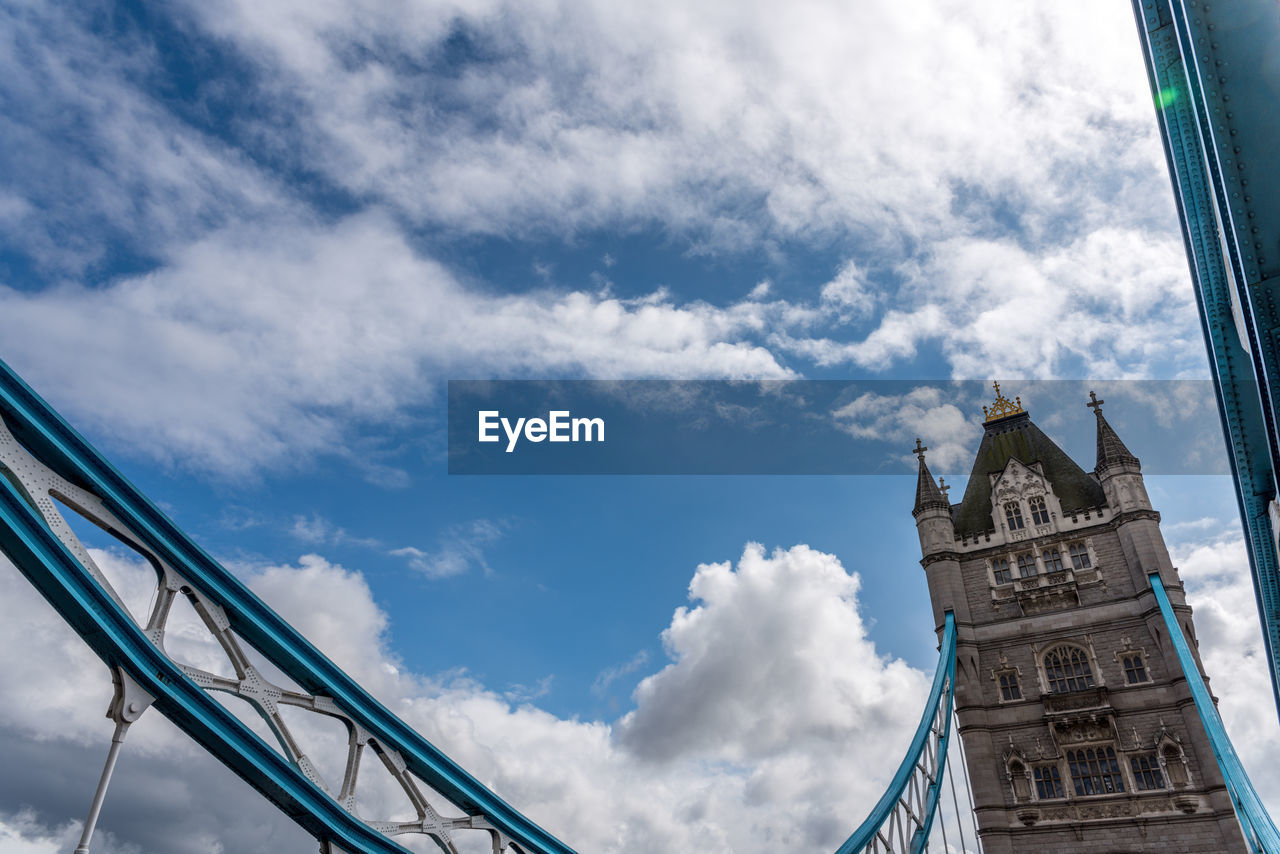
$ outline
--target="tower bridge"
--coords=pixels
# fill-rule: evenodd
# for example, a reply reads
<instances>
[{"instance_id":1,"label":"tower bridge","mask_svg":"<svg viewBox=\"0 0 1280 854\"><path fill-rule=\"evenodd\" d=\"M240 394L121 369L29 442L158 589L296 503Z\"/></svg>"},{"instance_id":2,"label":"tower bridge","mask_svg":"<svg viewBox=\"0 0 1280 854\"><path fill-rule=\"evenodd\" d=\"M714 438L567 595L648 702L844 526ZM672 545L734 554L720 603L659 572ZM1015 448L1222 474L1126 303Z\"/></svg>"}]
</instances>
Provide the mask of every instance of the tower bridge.
<instances>
[{"instance_id":1,"label":"tower bridge","mask_svg":"<svg viewBox=\"0 0 1280 854\"><path fill-rule=\"evenodd\" d=\"M1017 397L1009 401L997 386L964 495L953 505L927 468L927 448L917 439L918 475L914 513L940 647L939 665L919 726L887 791L837 853L978 850L990 852L1280 852L1278 834L1226 737L1195 648L1194 623L1145 488L1140 462L1106 421L1100 400L1090 394L1097 424L1095 467L1088 473L1037 427ZM128 728L154 707L318 839L323 854L407 851L398 840L415 834L454 854L463 836L482 835L494 853L571 854L573 849L535 824L377 702L167 519L7 366L0 367L0 548L105 663L116 691L109 712L117 727L77 851L86 853ZM157 573L151 612L136 622L66 520L66 511L82 516L142 555ZM188 599L227 657L232 677L201 670L172 657L164 644L169 613L180 596ZM339 720L349 734L342 779L325 779L295 739L281 708ZM356 796L356 780L372 761L389 771L417 812L408 822L372 818ZM234 695L253 705L279 746L267 743L211 697L211 691ZM959 849L946 839L948 821L937 819L948 783ZM948 755L961 756L962 809Z\"/></svg>"},{"instance_id":2,"label":"tower bridge","mask_svg":"<svg viewBox=\"0 0 1280 854\"><path fill-rule=\"evenodd\" d=\"M939 664L919 725L887 790L838 852L1233 852L1280 854L1280 836L1248 779L1217 713L1196 645L1193 615L1146 491L1139 460L1105 419L1102 401L1090 394L1097 425L1095 466L1087 472L1036 426L1018 398L1008 399L997 386L963 497L954 505L929 470L921 440L914 512L939 644ZM77 852L87 852L127 731L154 708L314 836L323 852L406 852L400 841L414 834L451 853L467 835L483 838L494 853L571 854L573 849L532 822L382 706L174 525L10 369L0 362L0 547L103 661L112 680L115 733ZM1280 371L1280 169L1280 12L1271 0L1132 0L1185 240L1237 488L1272 678L1280 704L1280 589L1277 414L1273 384ZM156 572L156 604L141 623L135 621L64 518L62 507L83 516L143 555ZM211 674L171 658L164 645L169 610L184 596L219 642L235 676ZM293 737L280 708L339 720L349 734L342 779L324 779ZM414 806L413 821L386 821L365 815L355 798L356 780L371 761L386 767ZM254 706L279 744L271 747L209 695L231 693ZM954 839L939 817L950 786Z\"/></svg>"}]
</instances>

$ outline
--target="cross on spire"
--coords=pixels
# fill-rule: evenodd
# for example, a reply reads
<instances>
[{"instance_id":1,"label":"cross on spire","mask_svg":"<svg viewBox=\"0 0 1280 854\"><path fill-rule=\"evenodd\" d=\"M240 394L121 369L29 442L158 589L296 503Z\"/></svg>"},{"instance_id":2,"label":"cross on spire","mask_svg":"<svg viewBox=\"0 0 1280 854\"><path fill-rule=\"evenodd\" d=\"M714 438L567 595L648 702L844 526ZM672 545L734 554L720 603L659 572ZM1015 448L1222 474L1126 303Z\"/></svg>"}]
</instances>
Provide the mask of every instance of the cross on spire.
<instances>
[{"instance_id":1,"label":"cross on spire","mask_svg":"<svg viewBox=\"0 0 1280 854\"><path fill-rule=\"evenodd\" d=\"M1096 415L1101 413L1101 407L1104 401L1098 398L1092 389L1089 394L1090 402L1086 404L1086 406L1093 409Z\"/></svg>"},{"instance_id":2,"label":"cross on spire","mask_svg":"<svg viewBox=\"0 0 1280 854\"><path fill-rule=\"evenodd\" d=\"M922 445L920 437L916 437L916 446L913 452L922 463L923 461L924 452L928 450L928 447Z\"/></svg>"}]
</instances>

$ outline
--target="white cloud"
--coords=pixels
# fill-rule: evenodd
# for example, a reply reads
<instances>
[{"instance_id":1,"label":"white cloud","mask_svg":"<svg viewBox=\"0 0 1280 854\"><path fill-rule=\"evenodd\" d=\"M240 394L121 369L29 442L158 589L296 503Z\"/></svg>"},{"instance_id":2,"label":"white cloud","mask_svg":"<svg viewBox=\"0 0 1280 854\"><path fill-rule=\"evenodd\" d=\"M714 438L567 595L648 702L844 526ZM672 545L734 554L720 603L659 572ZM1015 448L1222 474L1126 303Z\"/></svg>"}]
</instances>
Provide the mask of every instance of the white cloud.
<instances>
[{"instance_id":1,"label":"white cloud","mask_svg":"<svg viewBox=\"0 0 1280 854\"><path fill-rule=\"evenodd\" d=\"M406 406L429 399L451 373L520 375L584 375L592 377L789 377L771 353L743 338L762 325L765 308L747 303L725 310L699 302L677 305L660 293L643 300L622 300L581 292L543 291L501 297L465 287L441 265L416 255L382 216L361 216L330 229L228 230L180 251L167 269L98 289L69 286L33 294L0 287L0 336L6 343L6 359L63 411L92 420L121 445L211 471L241 476L262 465L295 465L318 451L346 454L348 430L354 421L391 418Z\"/></svg>"},{"instance_id":2,"label":"white cloud","mask_svg":"<svg viewBox=\"0 0 1280 854\"><path fill-rule=\"evenodd\" d=\"M689 587L695 607L678 609L662 639L672 663L640 683L635 694L637 709L623 717L617 728L620 742L638 756L656 761L691 755L732 762L757 762L783 756L799 745L826 745L838 753L838 745L859 744L865 761L880 729L910 720L928 690L923 675L900 661L885 660L876 653L857 610L858 577L849 574L836 558L799 546L767 556L761 546L752 543L734 568L728 563L700 565ZM787 763L818 764L816 755L800 759L791 755Z\"/></svg>"},{"instance_id":3,"label":"white cloud","mask_svg":"<svg viewBox=\"0 0 1280 854\"><path fill-rule=\"evenodd\" d=\"M624 676L636 672L649 663L649 654L647 650L641 650L626 663L609 667L599 673L591 688L592 694L598 697L604 697L613 683Z\"/></svg>"},{"instance_id":4,"label":"white cloud","mask_svg":"<svg viewBox=\"0 0 1280 854\"><path fill-rule=\"evenodd\" d=\"M411 568L433 579L445 578L463 574L476 567L487 573L492 571L485 557L484 547L502 537L505 532L506 524L480 518L468 524L453 525L442 535L434 551L425 551L416 547L408 546L391 550L390 555L406 558Z\"/></svg>"},{"instance_id":5,"label":"white cloud","mask_svg":"<svg viewBox=\"0 0 1280 854\"><path fill-rule=\"evenodd\" d=\"M708 244L741 244L771 233L791 236L849 230L897 247L961 216L981 226L1003 208L1024 216L1021 225L1041 237L1061 229L1063 215L1099 223L1116 214L1098 201L1124 192L1128 219L1172 218L1139 51L1127 11L1101 2L1064 7L999 2L959 11L947 2L918 5L820 2L804 6L656 2L641 10L600 2L397 4L395 13L364 3L271 6L226 0L192 7L202 26L235 44L264 69L279 92L300 100L308 132L299 136L309 162L352 192L384 198L414 218L457 229L509 234L558 234L607 225L660 223L676 232L693 232ZM457 66L447 76L434 69L449 38Z\"/></svg>"},{"instance_id":6,"label":"white cloud","mask_svg":"<svg viewBox=\"0 0 1280 854\"><path fill-rule=\"evenodd\" d=\"M930 467L932 472L964 471L971 462L972 452L981 429L975 417L965 417L964 410L975 412L977 407L957 405L958 390L921 386L901 395L881 395L869 391L833 411L832 416L839 426L855 438L894 442L904 449L909 449L915 438L923 437L928 443ZM904 451L900 459L914 463L913 457Z\"/></svg>"},{"instance_id":7,"label":"white cloud","mask_svg":"<svg viewBox=\"0 0 1280 854\"><path fill-rule=\"evenodd\" d=\"M139 33L112 43L71 11L28 5L10 15L0 83L20 110L4 128L17 186L0 200L0 223L10 244L75 277L36 293L0 286L0 330L9 360L66 410L140 452L231 477L332 452L365 464L350 448L353 423L394 422L452 373L608 377L780 377L814 366L884 371L940 351L952 376L1203 375L1202 351L1132 21L1112 4L987 4L958 13L947 0L921 5L821 2L803 8L661 1L638 12L616 4L482 2L263 4L221 0L178 12L193 41L211 38L243 64L236 104L206 94L235 130L179 112L137 82L158 72L159 53ZM434 259L423 229L449 237L481 233L528 241L549 238L538 257L585 233L654 231L695 252L762 251L777 259L785 246L839 246L846 255L829 283L769 304L760 285L743 301L718 306L653 289L636 300L521 281L473 282ZM153 261L154 272L101 282L79 275L122 244ZM359 201L346 219L304 195L295 172ZM408 475L369 461L369 476L402 485ZM447 74L436 66L446 51L456 58Z\"/></svg>"},{"instance_id":8,"label":"white cloud","mask_svg":"<svg viewBox=\"0 0 1280 854\"><path fill-rule=\"evenodd\" d=\"M8 816L0 815L0 848L7 854L61 854L74 848L79 843L82 824L67 822L57 827L47 827L41 823L33 810L27 808ZM122 844L109 831L94 835L92 850L97 854L142 854L142 849L136 845Z\"/></svg>"}]
</instances>

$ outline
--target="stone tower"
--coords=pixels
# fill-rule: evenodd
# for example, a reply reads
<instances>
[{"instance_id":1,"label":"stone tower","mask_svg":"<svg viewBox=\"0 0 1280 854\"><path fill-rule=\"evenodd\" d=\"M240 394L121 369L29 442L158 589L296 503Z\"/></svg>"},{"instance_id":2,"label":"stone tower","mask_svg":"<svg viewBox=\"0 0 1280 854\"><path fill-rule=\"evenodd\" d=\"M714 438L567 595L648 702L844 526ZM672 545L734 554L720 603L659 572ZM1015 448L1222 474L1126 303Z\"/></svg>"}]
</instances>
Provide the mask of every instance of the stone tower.
<instances>
[{"instance_id":1,"label":"stone tower","mask_svg":"<svg viewBox=\"0 0 1280 854\"><path fill-rule=\"evenodd\" d=\"M918 441L919 475L914 511L935 619L941 627L944 611L954 611L958 630L956 708L984 849L987 854L1034 852L1242 852L1247 850L1218 768L1147 581L1147 573L1158 570L1194 650L1193 620L1147 495L1139 463L1107 422L1091 392L1097 423L1097 461L1093 473L1085 472L1034 424L1019 402L1002 397L998 387L962 501L951 504L928 470Z\"/></svg>"}]
</instances>

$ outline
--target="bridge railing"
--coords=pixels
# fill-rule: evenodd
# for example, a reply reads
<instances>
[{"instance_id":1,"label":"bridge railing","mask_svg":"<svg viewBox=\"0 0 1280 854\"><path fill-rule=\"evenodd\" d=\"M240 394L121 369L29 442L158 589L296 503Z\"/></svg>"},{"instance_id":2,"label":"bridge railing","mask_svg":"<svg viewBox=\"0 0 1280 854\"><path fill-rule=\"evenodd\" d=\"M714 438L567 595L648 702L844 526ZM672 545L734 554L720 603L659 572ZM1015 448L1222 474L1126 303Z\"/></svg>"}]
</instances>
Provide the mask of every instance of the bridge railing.
<instances>
[{"instance_id":1,"label":"bridge railing","mask_svg":"<svg viewBox=\"0 0 1280 854\"><path fill-rule=\"evenodd\" d=\"M884 794L866 819L845 843L837 850L836 854L908 854L919 854L926 849L941 793L950 737L954 692L956 657L956 631L953 613L947 611L937 670L923 715L902 762Z\"/></svg>"},{"instance_id":2,"label":"bridge railing","mask_svg":"<svg viewBox=\"0 0 1280 854\"><path fill-rule=\"evenodd\" d=\"M1186 679L1213 751L1226 783L1232 802L1248 843L1255 854L1280 854L1280 834L1254 788L1227 734L1212 697L1205 684L1198 665L1174 611L1159 574L1153 572L1148 576L1183 673Z\"/></svg>"},{"instance_id":3,"label":"bridge railing","mask_svg":"<svg viewBox=\"0 0 1280 854\"><path fill-rule=\"evenodd\" d=\"M151 705L319 839L323 851L407 853L392 837L408 833L423 834L445 852L457 852L453 836L469 830L488 835L494 852L514 850L531 854L573 854L572 850L510 806L372 697L190 539L105 460L5 364L0 361L0 548L110 668L117 691L110 713L118 727L79 850L84 852L125 730ZM137 623L64 518L62 507L75 512L139 552L157 572L155 602L144 626ZM163 646L172 604L185 596L220 645L235 678L204 671L171 658ZM339 720L349 733L343 780L324 781L279 711L285 706ZM367 821L357 814L355 792L362 761L377 756L415 808L416 821ZM215 690L245 699L265 721L280 748L272 747L210 695ZM296 685L279 687L253 664L252 649ZM459 815L442 815L435 807L443 798Z\"/></svg>"}]
</instances>

